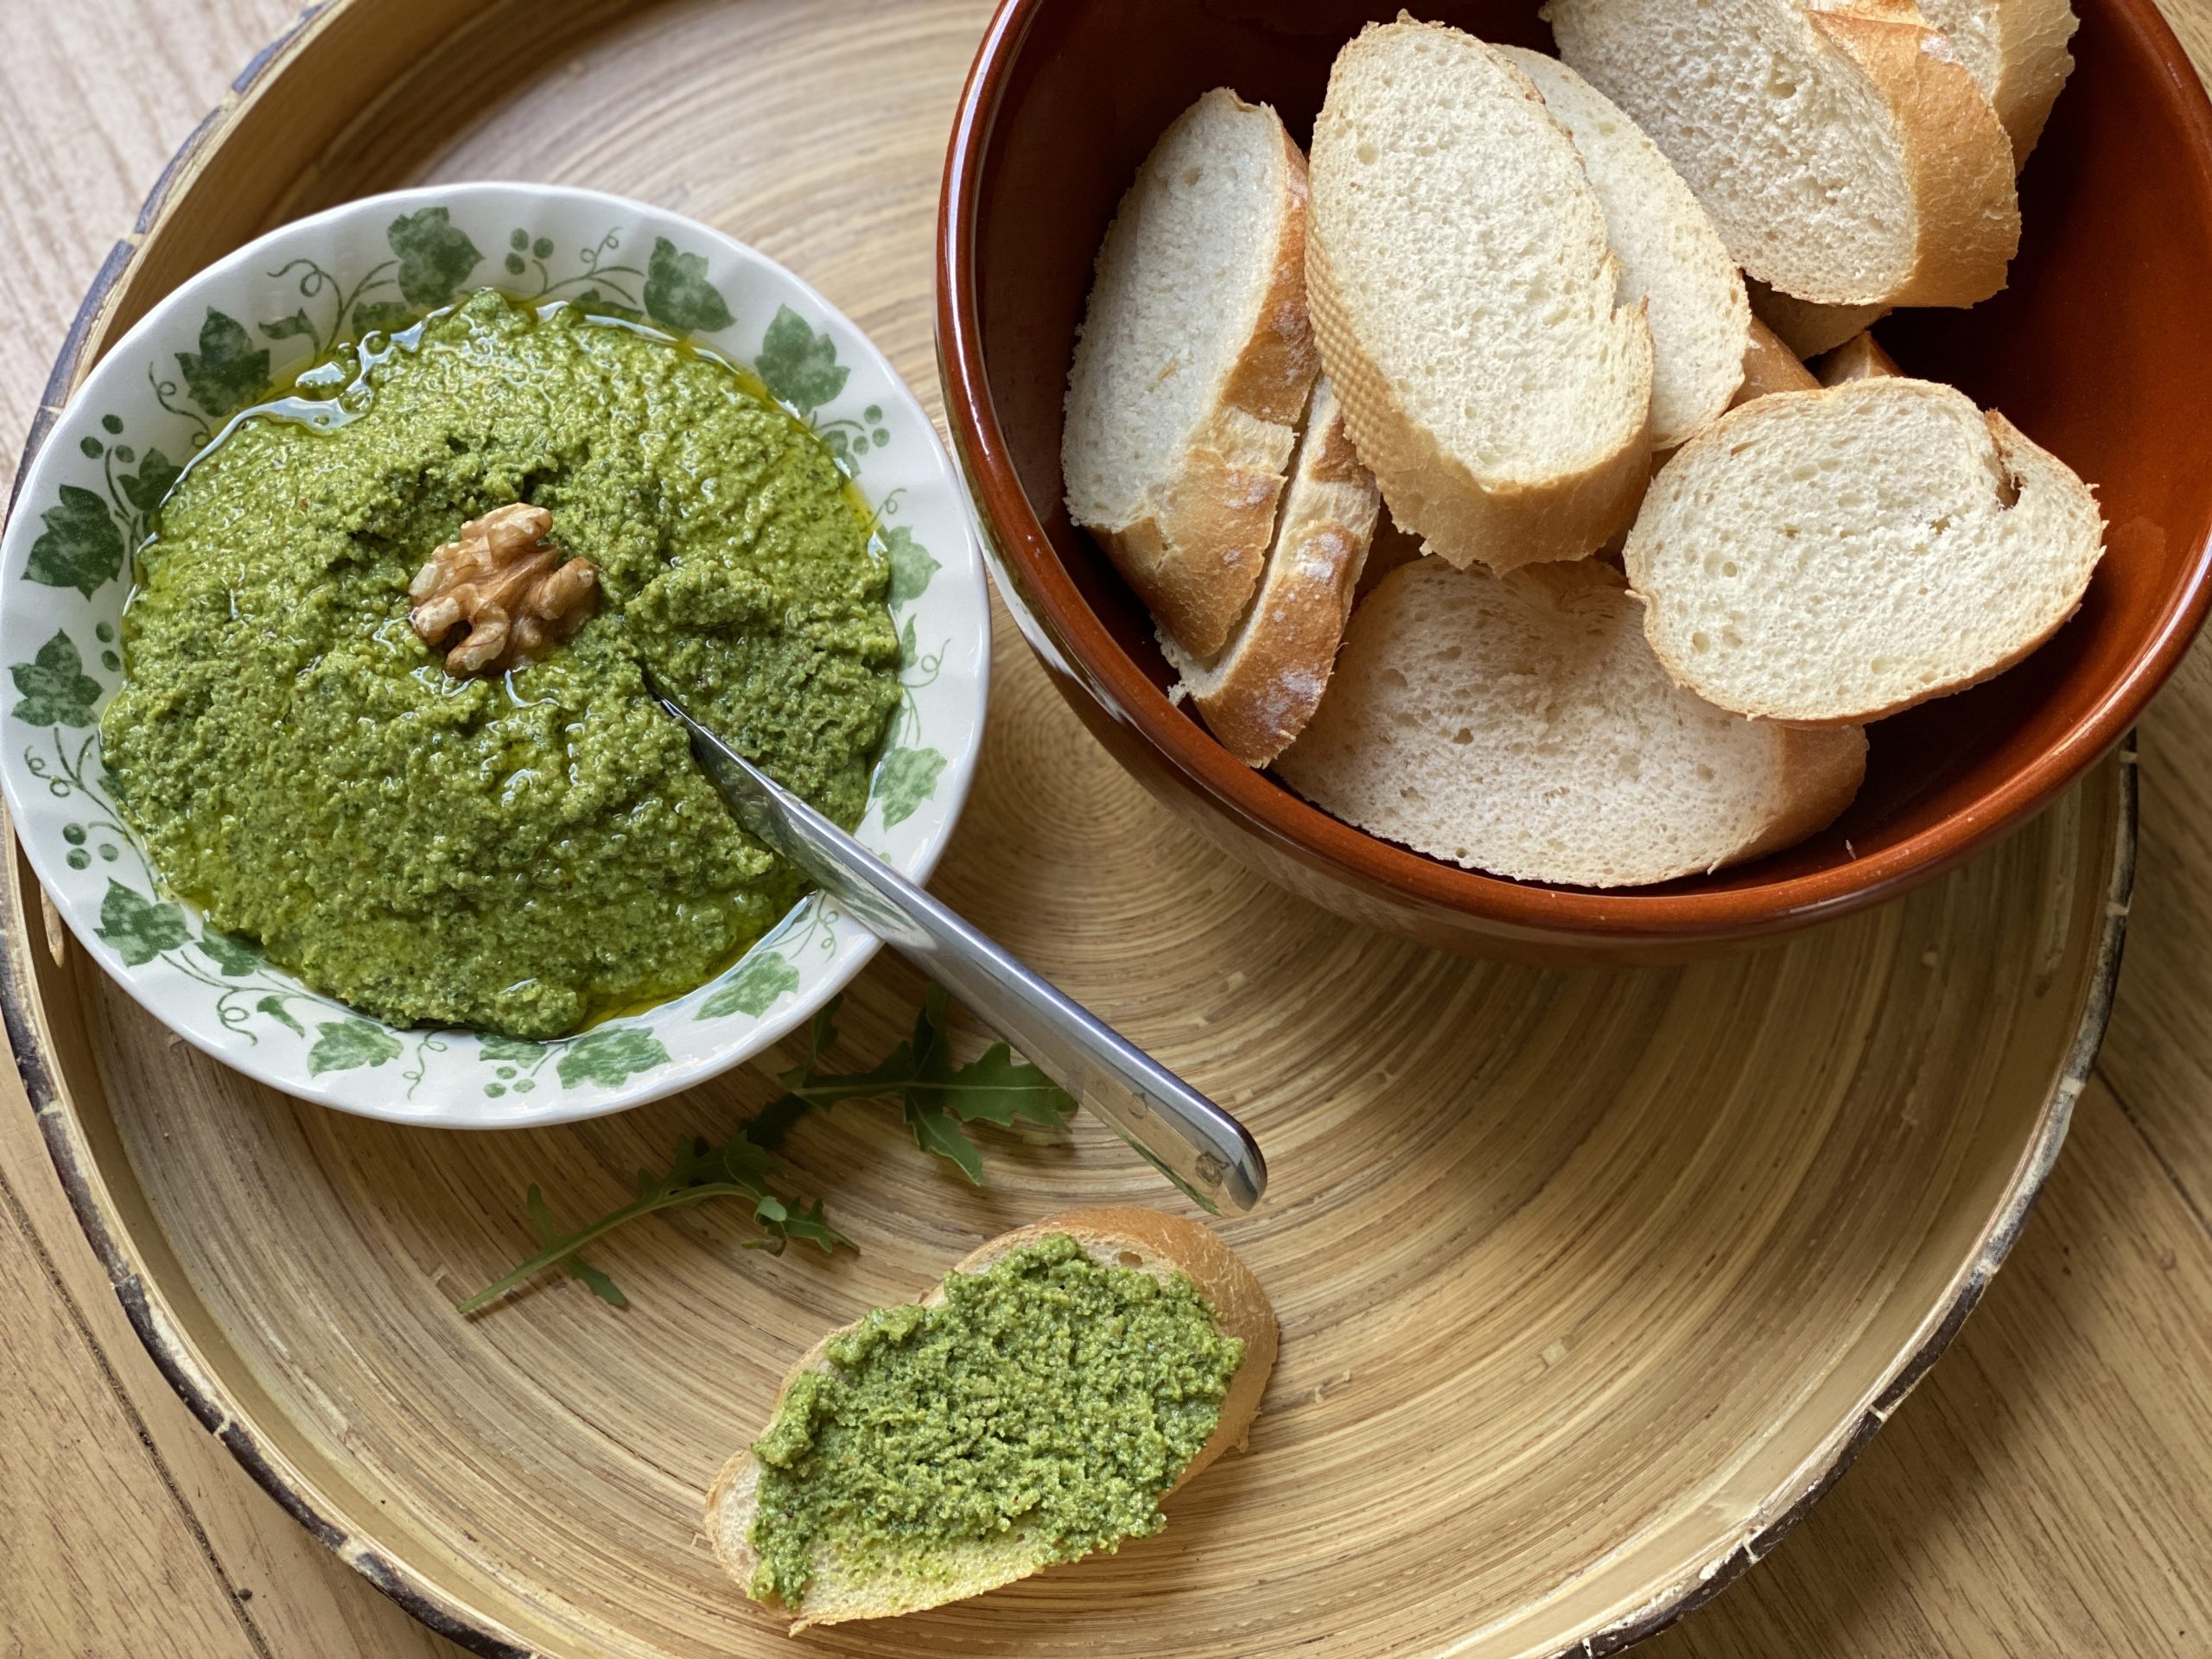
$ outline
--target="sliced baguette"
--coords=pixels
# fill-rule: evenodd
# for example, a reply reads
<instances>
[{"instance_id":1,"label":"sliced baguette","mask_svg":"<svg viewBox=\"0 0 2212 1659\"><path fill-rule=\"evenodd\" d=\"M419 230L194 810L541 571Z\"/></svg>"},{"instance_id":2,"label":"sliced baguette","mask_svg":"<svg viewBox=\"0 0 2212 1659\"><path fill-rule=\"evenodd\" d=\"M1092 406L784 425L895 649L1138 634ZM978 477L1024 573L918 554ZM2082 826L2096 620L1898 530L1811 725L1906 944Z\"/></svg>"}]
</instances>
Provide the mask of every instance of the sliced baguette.
<instances>
[{"instance_id":1,"label":"sliced baguette","mask_svg":"<svg viewBox=\"0 0 2212 1659\"><path fill-rule=\"evenodd\" d=\"M1359 602L1395 569L1425 556L1421 538L1395 523L1385 506L1381 514L1356 590L1355 603Z\"/></svg>"},{"instance_id":2,"label":"sliced baguette","mask_svg":"<svg viewBox=\"0 0 2212 1659\"><path fill-rule=\"evenodd\" d=\"M1820 359L1813 366L1819 385L1832 386L1859 379L1901 377L1903 372L1869 332L1863 332Z\"/></svg>"},{"instance_id":3,"label":"sliced baguette","mask_svg":"<svg viewBox=\"0 0 2212 1659\"><path fill-rule=\"evenodd\" d=\"M1070 1234L1101 1264L1139 1268L1163 1280L1180 1272L1211 1304L1219 1330L1244 1342L1244 1357L1220 1406L1218 1427L1169 1490L1178 1489L1225 1452L1243 1446L1275 1357L1279 1338L1274 1313L1255 1278L1211 1230L1193 1221L1135 1207L1098 1207L1067 1211L993 1238L955 1264L951 1274L980 1272L1020 1247L1055 1234ZM789 1608L794 1637L810 1625L899 1615L971 1597L1031 1574L1051 1564L1049 1543L1018 1529L966 1551L958 1567L925 1583L868 1578L827 1554L818 1560L801 1606ZM748 1446L725 1463L708 1494L704 1527L710 1544L728 1573L748 1593L758 1562L750 1538L760 1465ZM830 1332L804 1355L786 1377L769 1421L799 1375L826 1367L829 1344L856 1325ZM944 1302L943 1282L918 1300L931 1307Z\"/></svg>"},{"instance_id":4,"label":"sliced baguette","mask_svg":"<svg viewBox=\"0 0 2212 1659\"><path fill-rule=\"evenodd\" d=\"M1525 48L1503 46L1497 50L1535 83L1548 111L1573 139L1605 214L1611 247L1619 264L1621 298L1645 302L1652 340L1651 442L1656 450L1672 449L1726 411L1741 381L1751 317L1740 272L1698 200L1665 156L1623 111L1559 60Z\"/></svg>"},{"instance_id":5,"label":"sliced baguette","mask_svg":"<svg viewBox=\"0 0 2212 1659\"><path fill-rule=\"evenodd\" d=\"M1753 313L1802 360L1823 354L1891 314L1891 308L1885 305L1826 306L1802 301L1750 277L1746 279L1746 290Z\"/></svg>"},{"instance_id":6,"label":"sliced baguette","mask_svg":"<svg viewBox=\"0 0 2212 1659\"><path fill-rule=\"evenodd\" d=\"M1866 744L1859 731L1799 733L1726 715L1674 685L1652 656L1623 576L1599 561L1534 567L1502 577L1455 570L1432 558L1396 570L1356 612L1334 684L1312 726L1277 764L1276 772L1307 799L1346 822L1436 858L1517 879L1596 887L1653 883L1740 861L1796 842L1827 824L1849 803L1863 775Z\"/></svg>"},{"instance_id":7,"label":"sliced baguette","mask_svg":"<svg viewBox=\"0 0 2212 1659\"><path fill-rule=\"evenodd\" d=\"M1656 655L1680 685L1741 715L1810 726L1868 721L1986 680L2033 652L2075 611L2102 551L2101 515L2092 493L2064 464L1954 389L1915 378L1880 378L1767 397L1735 410L1677 454L1656 483L1624 550L1628 578L1647 604L1646 629Z\"/></svg>"},{"instance_id":8,"label":"sliced baguette","mask_svg":"<svg viewBox=\"0 0 2212 1659\"><path fill-rule=\"evenodd\" d=\"M1315 384L1257 598L1222 652L1210 662L1191 657L1162 632L1162 651L1182 677L1175 695L1192 696L1216 738L1246 766L1264 768L1306 728L1325 689L1375 530L1381 503L1374 481L1352 448L1332 387L1325 374Z\"/></svg>"},{"instance_id":9,"label":"sliced baguette","mask_svg":"<svg viewBox=\"0 0 2212 1659\"><path fill-rule=\"evenodd\" d=\"M1732 408L1778 391L1808 389L1820 384L1811 372L1774 333L1755 317L1751 321L1746 349L1741 364L1739 384L1729 404ZM1598 552L1618 569L1620 555L1630 526L1625 526ZM1654 458L1657 465L1663 467L1675 452L1669 450Z\"/></svg>"},{"instance_id":10,"label":"sliced baguette","mask_svg":"<svg viewBox=\"0 0 2212 1659\"><path fill-rule=\"evenodd\" d=\"M1815 374L1783 340L1764 324L1755 321L1744 363L1741 384L1732 405L1735 407L1774 392L1810 389L1820 384Z\"/></svg>"},{"instance_id":11,"label":"sliced baguette","mask_svg":"<svg viewBox=\"0 0 2212 1659\"><path fill-rule=\"evenodd\" d=\"M2010 139L2016 171L2025 163L2075 64L2067 46L2079 25L2069 0L1919 0L1928 22L1942 31L1992 104Z\"/></svg>"},{"instance_id":12,"label":"sliced baguette","mask_svg":"<svg viewBox=\"0 0 2212 1659\"><path fill-rule=\"evenodd\" d=\"M1369 26L1338 54L1313 138L1307 295L1324 364L1344 406L1346 425L1397 521L1456 565L1483 559L1498 567L1586 556L1631 515L1649 472L1652 343L1641 305L1622 306L1604 213L1573 144L1525 74L1488 46L1456 29L1411 22Z\"/></svg>"},{"instance_id":13,"label":"sliced baguette","mask_svg":"<svg viewBox=\"0 0 2212 1659\"><path fill-rule=\"evenodd\" d=\"M1273 110L1217 88L1198 99L1160 137L1124 198L1103 242L1067 389L1062 461L1071 518L1093 531L1159 623L1187 650L1204 656L1219 650L1249 602L1261 575L1298 421L1319 365L1303 301L1306 188L1305 162Z\"/></svg>"},{"instance_id":14,"label":"sliced baguette","mask_svg":"<svg viewBox=\"0 0 2212 1659\"><path fill-rule=\"evenodd\" d=\"M2010 143L1986 96L1910 0L1704 0L1694 8L1637 0L1553 0L1545 7L1564 59L1631 116L1687 178L1745 270L1797 297L1826 304L1969 306L2001 289L2020 231Z\"/></svg>"}]
</instances>

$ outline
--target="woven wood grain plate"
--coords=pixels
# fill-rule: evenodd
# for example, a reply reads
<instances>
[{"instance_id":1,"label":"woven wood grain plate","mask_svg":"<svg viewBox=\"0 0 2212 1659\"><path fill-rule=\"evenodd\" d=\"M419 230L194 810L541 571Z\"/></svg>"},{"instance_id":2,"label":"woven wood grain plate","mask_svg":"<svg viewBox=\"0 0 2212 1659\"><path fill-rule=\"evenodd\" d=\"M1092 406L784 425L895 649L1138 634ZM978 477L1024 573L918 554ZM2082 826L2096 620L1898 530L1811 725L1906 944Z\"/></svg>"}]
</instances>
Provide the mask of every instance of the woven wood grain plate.
<instances>
[{"instance_id":1,"label":"woven wood grain plate","mask_svg":"<svg viewBox=\"0 0 2212 1659\"><path fill-rule=\"evenodd\" d=\"M969 1605L892 1625L816 1631L804 1647L828 1654L1523 1655L1614 1651L1710 1594L1772 1546L1902 1399L1974 1306L2054 1156L2107 1011L2133 862L2133 757L2122 755L1994 854L1906 901L1760 952L1680 969L1552 974L1451 959L1351 926L1264 886L1155 806L1085 735L1001 618L990 741L939 891L1251 1122L1271 1154L1268 1205L1227 1228L1283 1315L1284 1352L1251 1446L1178 1497L1163 1535ZM620 1117L556 1130L460 1136L343 1118L254 1088L170 1039L56 936L19 859L10 867L2 975L10 1037L64 1180L148 1346L204 1421L306 1525L423 1618L482 1652L651 1656L779 1653L786 1639L721 1579L696 1529L699 1497L801 1348L868 1303L906 1298L980 1238L1070 1203L1164 1202L1161 1188L1108 1133L1082 1122L1065 1141L993 1141L985 1192L949 1179L880 1108L849 1107L803 1126L787 1151L861 1253L765 1258L728 1213L646 1222L597 1253L633 1301L622 1313L559 1281L468 1323L451 1305L529 1245L522 1194L535 1181L565 1216L606 1207L683 1132L721 1133L771 1091L746 1076ZM660 6L359 0L320 11L260 64L180 161L89 299L48 402L164 289L273 221L360 193L432 179L539 176L633 194L709 219L791 264L861 322L930 399L930 231L946 120L986 10L972 0L683 0ZM848 998L846 1053L873 1058L912 1017L918 982L886 960Z\"/></svg>"}]
</instances>

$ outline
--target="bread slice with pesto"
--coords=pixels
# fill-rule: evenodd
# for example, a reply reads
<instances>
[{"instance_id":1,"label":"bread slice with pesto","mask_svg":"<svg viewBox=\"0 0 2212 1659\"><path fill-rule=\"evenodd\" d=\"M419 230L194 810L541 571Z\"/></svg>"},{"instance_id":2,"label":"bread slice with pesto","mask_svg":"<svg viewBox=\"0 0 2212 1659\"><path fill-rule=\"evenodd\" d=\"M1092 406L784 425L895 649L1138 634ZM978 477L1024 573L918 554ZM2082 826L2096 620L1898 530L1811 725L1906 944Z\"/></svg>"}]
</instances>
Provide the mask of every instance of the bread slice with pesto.
<instances>
[{"instance_id":1,"label":"bread slice with pesto","mask_svg":"<svg viewBox=\"0 0 2212 1659\"><path fill-rule=\"evenodd\" d=\"M706 1534L718 1558L750 1597L790 1614L793 1636L812 1625L901 1615L966 1599L1160 1528L1157 1503L1227 1451L1243 1446L1276 1355L1277 1320L1256 1280L1213 1231L1201 1224L1139 1208L1108 1207L1071 1211L998 1236L968 1255L918 1303L880 1310L825 1337L799 1359L779 1391L765 1433L721 1469L706 1499ZM1040 1283L1039 1318L1065 1321L1049 1332L1020 1329L1029 1349L1065 1342L1067 1398L1039 1411L1024 1376L996 1375L991 1322L1026 1318L1022 1286ZM861 1421L879 1383L893 1403L892 1433L870 1439ZM1052 1477L993 1491L992 1476L1029 1458ZM1130 1434L1085 1433L1093 1411L1131 1412ZM921 1382L901 1384L900 1363L918 1377L965 1402L963 1410L935 1409ZM1056 1523L1088 1504L1103 1519L1063 1536Z\"/></svg>"}]
</instances>

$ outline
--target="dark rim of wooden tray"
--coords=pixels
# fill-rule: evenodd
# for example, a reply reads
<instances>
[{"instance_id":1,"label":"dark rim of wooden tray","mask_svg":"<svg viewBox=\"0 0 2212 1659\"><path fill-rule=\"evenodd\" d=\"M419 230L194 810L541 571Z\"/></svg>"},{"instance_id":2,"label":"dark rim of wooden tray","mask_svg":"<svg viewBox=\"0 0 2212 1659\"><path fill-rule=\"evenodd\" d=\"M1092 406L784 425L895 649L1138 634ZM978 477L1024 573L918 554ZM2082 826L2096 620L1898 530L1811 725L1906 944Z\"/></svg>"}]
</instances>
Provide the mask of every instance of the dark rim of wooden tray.
<instances>
[{"instance_id":1,"label":"dark rim of wooden tray","mask_svg":"<svg viewBox=\"0 0 2212 1659\"><path fill-rule=\"evenodd\" d=\"M416 1620L437 1634L486 1659L537 1659L538 1649L519 1643L500 1625L356 1538L271 1458L224 1394L166 1332L130 1250L97 1202L73 1119L29 1011L37 989L22 980L13 954L0 950L0 1012L31 1109L70 1205L140 1341L181 1401L286 1513ZM2139 767L2133 734L2120 747L2120 806L2107 892L2106 921L2096 948L2088 994L2070 1051L2001 1213L1960 1291L1928 1340L1894 1370L1880 1395L1847 1435L1832 1463L1797 1501L1757 1535L1738 1545L1691 1590L1584 1638L1554 1659L1604 1659L1649 1637L1712 1599L1772 1549L1843 1477L1883 1424L1952 1343L2016 1242L2064 1141L2073 1105L2090 1077L2110 1016L2118 982L2136 865ZM76 311L48 379L22 451L9 511L77 379L94 321L191 159L227 128L254 83L300 44L323 7L314 6L252 59L231 86L232 96L200 123L165 167L143 206L130 237L111 250ZM0 930L28 933L34 924L0 896ZM22 870L25 892L36 886Z\"/></svg>"}]
</instances>

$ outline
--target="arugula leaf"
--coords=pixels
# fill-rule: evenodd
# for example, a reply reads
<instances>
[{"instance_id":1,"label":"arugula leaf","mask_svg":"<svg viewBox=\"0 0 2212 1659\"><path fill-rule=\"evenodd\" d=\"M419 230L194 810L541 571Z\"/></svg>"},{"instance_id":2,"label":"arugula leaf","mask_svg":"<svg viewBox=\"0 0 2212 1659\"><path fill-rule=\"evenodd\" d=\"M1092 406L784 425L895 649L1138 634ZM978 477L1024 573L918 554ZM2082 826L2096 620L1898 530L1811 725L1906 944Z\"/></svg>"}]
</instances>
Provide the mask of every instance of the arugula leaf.
<instances>
[{"instance_id":1,"label":"arugula leaf","mask_svg":"<svg viewBox=\"0 0 2212 1659\"><path fill-rule=\"evenodd\" d=\"M886 1098L899 1094L914 1075L916 1062L911 1046L902 1042L882 1063L865 1072L817 1077L810 1075L793 1084L786 1074L785 1085L812 1105L824 1109L843 1101Z\"/></svg>"},{"instance_id":2,"label":"arugula leaf","mask_svg":"<svg viewBox=\"0 0 2212 1659\"><path fill-rule=\"evenodd\" d=\"M742 1241L742 1247L780 1253L794 1238L828 1251L857 1247L829 1223L818 1197L809 1205L777 1192L791 1174L775 1154L794 1126L810 1112L857 1100L897 1099L918 1147L948 1160L973 1185L984 1183L981 1151L962 1125L979 1121L1007 1127L1020 1120L1057 1128L1075 1109L1075 1102L1033 1065L1016 1061L1003 1041L963 1065L952 1059L948 1028L950 997L942 986L930 985L912 1035L872 1069L848 1074L819 1074L823 1055L837 1042L836 1019L841 999L833 997L811 1018L803 1059L777 1077L786 1091L715 1145L696 1136L679 1137L664 1169L638 1171L635 1198L573 1232L560 1233L537 1186L530 1188L524 1205L542 1249L459 1305L462 1314L474 1313L540 1274L557 1268L577 1278L613 1306L627 1306L626 1299L607 1274L583 1261L580 1251L615 1229L641 1217L724 1197L747 1199L759 1236Z\"/></svg>"},{"instance_id":3,"label":"arugula leaf","mask_svg":"<svg viewBox=\"0 0 2212 1659\"><path fill-rule=\"evenodd\" d=\"M744 1125L751 1144L765 1152L774 1152L799 1120L814 1109L812 1103L789 1093L779 1097Z\"/></svg>"},{"instance_id":4,"label":"arugula leaf","mask_svg":"<svg viewBox=\"0 0 2212 1659\"><path fill-rule=\"evenodd\" d=\"M843 1101L898 1097L905 1121L918 1147L949 1160L973 1184L982 1185L981 1153L960 1126L977 1120L1008 1128L1018 1119L1058 1128L1075 1109L1075 1101L1035 1065L1015 1061L1004 1041L995 1044L977 1059L963 1065L953 1062L949 1035L950 995L941 984L929 985L912 1035L876 1066L862 1073L816 1076L820 1054L834 1039L834 1001L819 1017L807 1059L779 1077L790 1094L768 1109L772 1114L806 1105L824 1109Z\"/></svg>"},{"instance_id":5,"label":"arugula leaf","mask_svg":"<svg viewBox=\"0 0 2212 1659\"><path fill-rule=\"evenodd\" d=\"M983 1185L980 1151L942 1106L925 1103L909 1096L904 1103L903 1116L918 1148L945 1159L957 1168L972 1185Z\"/></svg>"},{"instance_id":6,"label":"arugula leaf","mask_svg":"<svg viewBox=\"0 0 2212 1659\"><path fill-rule=\"evenodd\" d=\"M1014 1060L1008 1045L1001 1040L957 1072L950 1085L957 1090L950 1104L963 1122L982 1121L1008 1128L1019 1118L1048 1128L1060 1128L1077 1107L1074 1100L1035 1065Z\"/></svg>"},{"instance_id":7,"label":"arugula leaf","mask_svg":"<svg viewBox=\"0 0 2212 1659\"><path fill-rule=\"evenodd\" d=\"M607 1275L582 1261L580 1250L615 1229L644 1216L724 1197L748 1198L764 1236L744 1244L780 1253L789 1236L798 1236L828 1250L841 1243L853 1247L824 1221L819 1199L810 1211L788 1205L770 1190L769 1179L783 1173L779 1161L750 1138L746 1126L717 1146L693 1135L678 1138L666 1170L639 1170L636 1198L571 1233L558 1232L537 1185L531 1188L524 1205L543 1249L458 1305L460 1313L473 1313L549 1268L561 1268L586 1282L596 1295L617 1306L627 1306L626 1300ZM787 1217L802 1224L795 1236L787 1228Z\"/></svg>"},{"instance_id":8,"label":"arugula leaf","mask_svg":"<svg viewBox=\"0 0 2212 1659\"><path fill-rule=\"evenodd\" d=\"M783 1229L788 1237L817 1244L825 1252L832 1252L836 1246L842 1245L857 1252L857 1246L828 1224L824 1217L822 1200L817 1198L810 1208L791 1209L783 1220Z\"/></svg>"},{"instance_id":9,"label":"arugula leaf","mask_svg":"<svg viewBox=\"0 0 2212 1659\"><path fill-rule=\"evenodd\" d=\"M901 1089L904 1118L918 1147L950 1160L973 1183L982 1185L980 1154L957 1124L982 1121L1008 1128L1018 1118L1058 1128L1075 1109L1076 1102L1033 1065L1015 1062L1007 1044L998 1042L976 1060L961 1066L952 1061L947 1026L950 997L942 986L930 986L910 1045L913 1070Z\"/></svg>"},{"instance_id":10,"label":"arugula leaf","mask_svg":"<svg viewBox=\"0 0 2212 1659\"><path fill-rule=\"evenodd\" d=\"M579 1255L571 1252L560 1257L556 1263L583 1283L601 1300L616 1307L627 1307L627 1298L604 1272L585 1262ZM551 1246L558 1243L558 1235L539 1186L533 1183L526 1193L526 1211L531 1225L541 1243Z\"/></svg>"},{"instance_id":11,"label":"arugula leaf","mask_svg":"<svg viewBox=\"0 0 2212 1659\"><path fill-rule=\"evenodd\" d=\"M796 1067L779 1075L778 1079L788 1089L795 1089L808 1082L821 1057L838 1039L834 1020L843 998L840 993L830 997L810 1020L808 1033L808 1050L805 1058Z\"/></svg>"}]
</instances>

